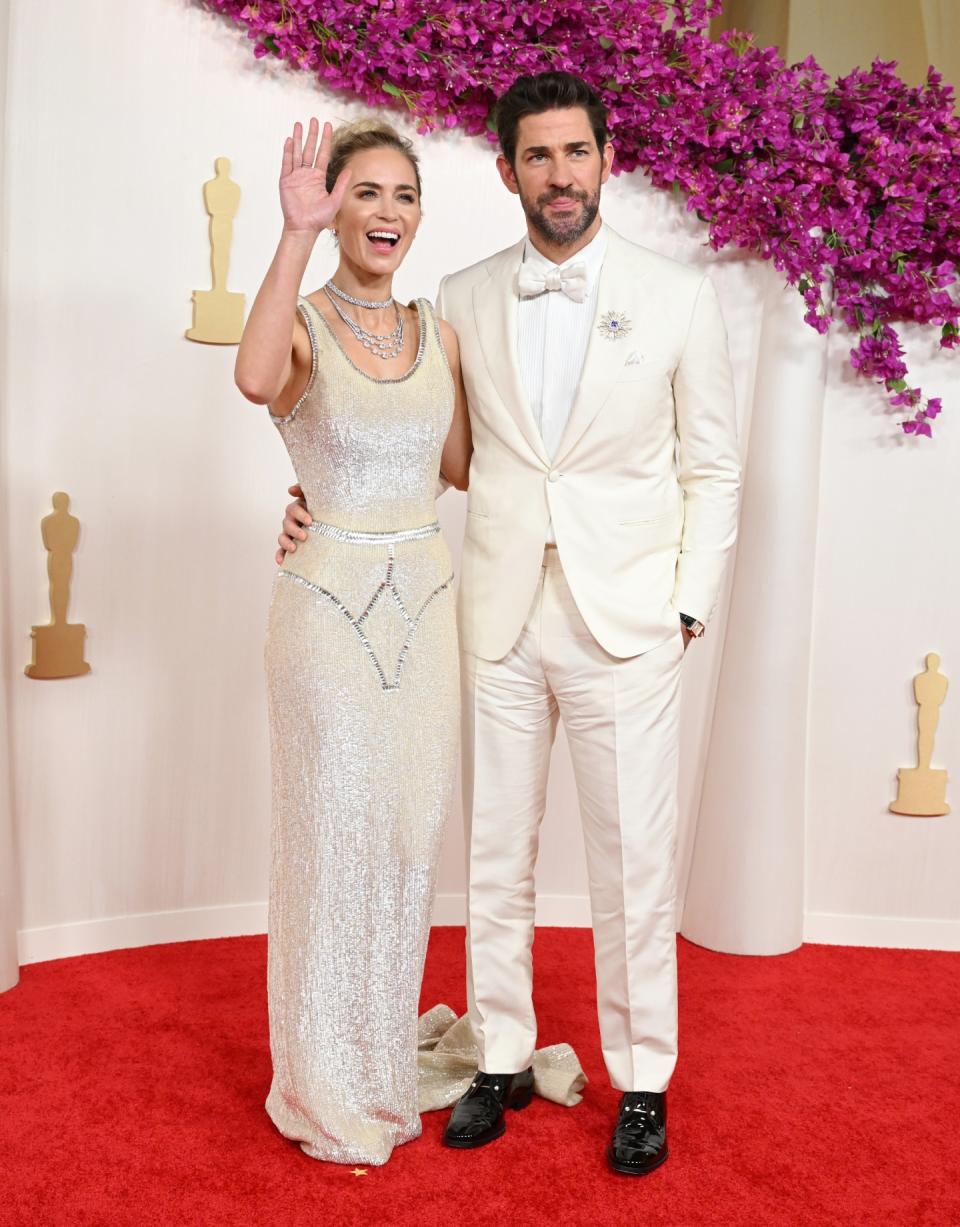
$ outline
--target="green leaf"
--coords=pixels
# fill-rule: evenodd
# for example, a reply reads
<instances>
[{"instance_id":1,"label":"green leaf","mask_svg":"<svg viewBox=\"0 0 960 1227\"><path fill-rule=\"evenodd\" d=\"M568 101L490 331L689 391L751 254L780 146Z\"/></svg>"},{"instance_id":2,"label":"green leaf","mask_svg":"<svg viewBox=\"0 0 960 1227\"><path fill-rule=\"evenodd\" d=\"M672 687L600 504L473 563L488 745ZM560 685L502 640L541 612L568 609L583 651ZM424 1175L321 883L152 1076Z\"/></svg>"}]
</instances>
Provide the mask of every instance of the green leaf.
<instances>
[{"instance_id":1,"label":"green leaf","mask_svg":"<svg viewBox=\"0 0 960 1227\"><path fill-rule=\"evenodd\" d=\"M267 35L263 40L263 44L268 51L275 55L280 55L278 44L272 35Z\"/></svg>"},{"instance_id":2,"label":"green leaf","mask_svg":"<svg viewBox=\"0 0 960 1227\"><path fill-rule=\"evenodd\" d=\"M726 174L733 170L736 164L735 159L731 157L728 157L712 165L712 169L719 174Z\"/></svg>"},{"instance_id":3,"label":"green leaf","mask_svg":"<svg viewBox=\"0 0 960 1227\"><path fill-rule=\"evenodd\" d=\"M598 41L601 47L606 50L613 47L613 40L605 36L600 36Z\"/></svg>"},{"instance_id":4,"label":"green leaf","mask_svg":"<svg viewBox=\"0 0 960 1227\"><path fill-rule=\"evenodd\" d=\"M956 335L960 335L960 329L954 324L951 321L943 325L941 332L942 337L945 338Z\"/></svg>"},{"instance_id":5,"label":"green leaf","mask_svg":"<svg viewBox=\"0 0 960 1227\"><path fill-rule=\"evenodd\" d=\"M674 101L674 95L667 93L662 93L657 95L657 102L663 107L670 106Z\"/></svg>"},{"instance_id":6,"label":"green leaf","mask_svg":"<svg viewBox=\"0 0 960 1227\"><path fill-rule=\"evenodd\" d=\"M889 391L900 392L906 389L907 385L905 380L901 379L895 379L897 380L888 381L887 386Z\"/></svg>"},{"instance_id":7,"label":"green leaf","mask_svg":"<svg viewBox=\"0 0 960 1227\"><path fill-rule=\"evenodd\" d=\"M382 90L386 93L394 97L405 99L405 94L401 89L389 82L382 82Z\"/></svg>"}]
</instances>

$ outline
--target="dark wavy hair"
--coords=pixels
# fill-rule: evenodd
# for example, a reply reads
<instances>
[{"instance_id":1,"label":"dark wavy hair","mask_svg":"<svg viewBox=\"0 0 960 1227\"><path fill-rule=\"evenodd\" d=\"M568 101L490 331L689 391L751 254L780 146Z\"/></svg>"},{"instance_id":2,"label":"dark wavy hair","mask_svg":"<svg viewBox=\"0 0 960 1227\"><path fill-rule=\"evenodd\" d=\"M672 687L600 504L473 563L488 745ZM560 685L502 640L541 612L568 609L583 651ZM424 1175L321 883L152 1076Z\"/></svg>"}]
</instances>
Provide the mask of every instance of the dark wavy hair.
<instances>
[{"instance_id":1,"label":"dark wavy hair","mask_svg":"<svg viewBox=\"0 0 960 1227\"><path fill-rule=\"evenodd\" d=\"M519 120L529 114L540 114L552 109L583 108L586 112L598 149L601 153L607 141L607 110L600 98L585 81L567 72L546 72L533 76L520 76L496 103L495 118L500 146L504 156L511 165L515 164Z\"/></svg>"}]
</instances>

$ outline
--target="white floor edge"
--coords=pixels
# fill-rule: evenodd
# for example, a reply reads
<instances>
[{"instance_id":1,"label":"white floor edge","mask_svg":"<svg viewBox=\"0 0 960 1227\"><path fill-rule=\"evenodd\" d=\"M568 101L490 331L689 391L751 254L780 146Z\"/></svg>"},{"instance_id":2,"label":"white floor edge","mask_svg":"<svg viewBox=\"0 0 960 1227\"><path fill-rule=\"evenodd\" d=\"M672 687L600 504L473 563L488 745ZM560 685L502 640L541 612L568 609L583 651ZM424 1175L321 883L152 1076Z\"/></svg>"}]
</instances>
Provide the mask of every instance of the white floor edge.
<instances>
[{"instance_id":1,"label":"white floor edge","mask_svg":"<svg viewBox=\"0 0 960 1227\"><path fill-rule=\"evenodd\" d=\"M148 945L265 933L267 920L267 904L259 902L128 915L21 930L17 935L20 965L67 957ZM907 918L818 913L807 913L804 925L804 941L814 943L876 947L960 951L960 919ZM544 895L537 900L537 924L564 927L588 927L590 923L589 901L586 896ZM461 925L465 917L465 900L462 894L443 894L437 897L433 921L438 925Z\"/></svg>"},{"instance_id":2,"label":"white floor edge","mask_svg":"<svg viewBox=\"0 0 960 1227\"><path fill-rule=\"evenodd\" d=\"M807 912L804 921L804 942L837 945L954 951L960 951L960 919L912 918L818 912Z\"/></svg>"}]
</instances>

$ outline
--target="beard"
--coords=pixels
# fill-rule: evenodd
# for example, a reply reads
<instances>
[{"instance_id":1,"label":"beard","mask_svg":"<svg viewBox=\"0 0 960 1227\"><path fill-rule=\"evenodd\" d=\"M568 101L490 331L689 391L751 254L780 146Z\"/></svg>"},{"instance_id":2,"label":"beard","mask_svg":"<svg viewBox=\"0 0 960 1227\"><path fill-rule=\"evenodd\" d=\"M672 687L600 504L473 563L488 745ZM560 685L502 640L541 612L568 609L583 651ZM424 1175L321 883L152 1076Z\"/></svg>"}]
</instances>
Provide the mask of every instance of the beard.
<instances>
[{"instance_id":1,"label":"beard","mask_svg":"<svg viewBox=\"0 0 960 1227\"><path fill-rule=\"evenodd\" d=\"M520 201L527 219L537 232L550 243L560 246L571 245L582 237L593 223L599 213L600 189L599 183L594 192L571 189L552 189L532 200L520 192ZM575 200L581 203L581 212L566 219L551 219L546 212L546 206L553 200L561 197Z\"/></svg>"}]
</instances>

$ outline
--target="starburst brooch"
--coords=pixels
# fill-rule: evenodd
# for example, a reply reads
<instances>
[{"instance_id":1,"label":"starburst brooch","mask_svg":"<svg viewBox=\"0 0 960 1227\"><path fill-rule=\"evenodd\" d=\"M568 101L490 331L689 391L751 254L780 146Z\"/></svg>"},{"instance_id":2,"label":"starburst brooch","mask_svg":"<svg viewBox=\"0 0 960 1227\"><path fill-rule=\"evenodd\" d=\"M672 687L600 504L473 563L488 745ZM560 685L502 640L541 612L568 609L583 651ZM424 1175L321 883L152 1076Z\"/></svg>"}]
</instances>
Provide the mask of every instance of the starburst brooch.
<instances>
[{"instance_id":1,"label":"starburst brooch","mask_svg":"<svg viewBox=\"0 0 960 1227\"><path fill-rule=\"evenodd\" d=\"M617 311L609 311L603 314L598 325L598 330L606 339L617 340L628 335L633 327L629 318L625 313Z\"/></svg>"}]
</instances>

